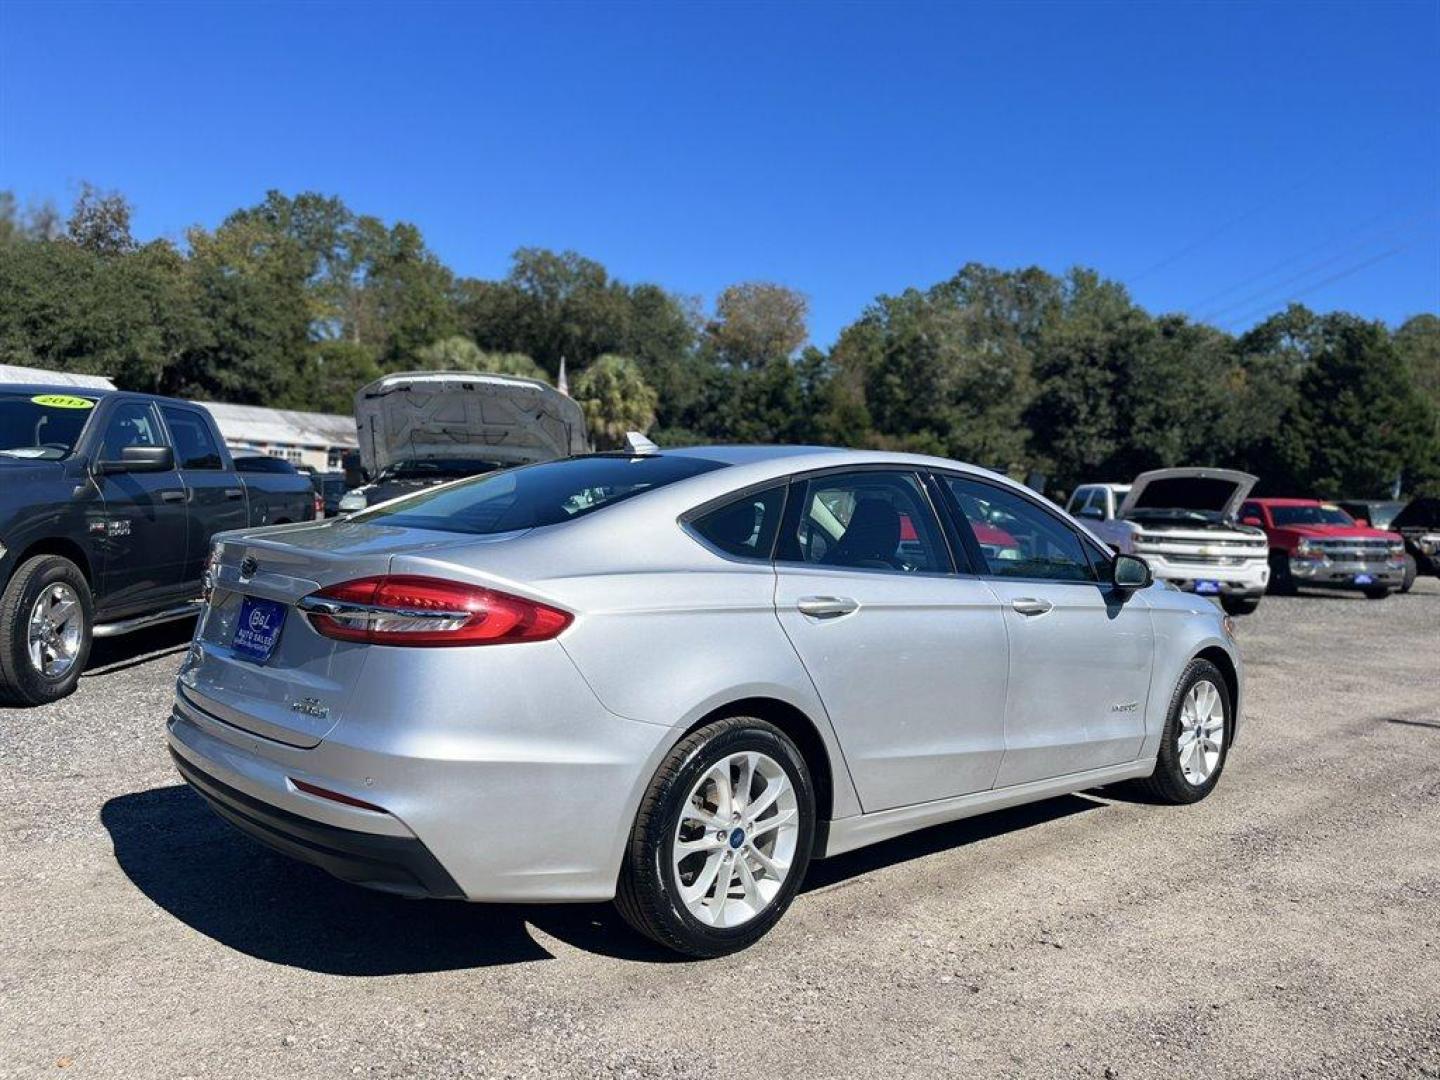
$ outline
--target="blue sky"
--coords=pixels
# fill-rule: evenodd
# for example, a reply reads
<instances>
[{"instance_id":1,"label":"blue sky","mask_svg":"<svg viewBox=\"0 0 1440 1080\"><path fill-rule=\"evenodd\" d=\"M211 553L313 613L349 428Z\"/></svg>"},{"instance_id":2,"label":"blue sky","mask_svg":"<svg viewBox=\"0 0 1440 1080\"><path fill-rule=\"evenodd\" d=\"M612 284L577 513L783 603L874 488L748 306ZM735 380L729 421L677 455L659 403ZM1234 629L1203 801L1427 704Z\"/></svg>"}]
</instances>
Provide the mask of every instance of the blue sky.
<instances>
[{"instance_id":1,"label":"blue sky","mask_svg":"<svg viewBox=\"0 0 1440 1080\"><path fill-rule=\"evenodd\" d=\"M937 282L971 259L1005 267L1088 265L1127 283L1144 306L1243 327L1291 299L1393 321L1440 308L1440 3L1270 4L303 4L0 3L0 189L67 204L82 179L125 192L135 204L138 235L178 237L276 189L340 194L355 210L419 224L432 248L461 275L500 276L519 245L578 249L626 280L649 280L708 301L728 282L780 280L811 297L813 338L825 345L878 294Z\"/></svg>"}]
</instances>

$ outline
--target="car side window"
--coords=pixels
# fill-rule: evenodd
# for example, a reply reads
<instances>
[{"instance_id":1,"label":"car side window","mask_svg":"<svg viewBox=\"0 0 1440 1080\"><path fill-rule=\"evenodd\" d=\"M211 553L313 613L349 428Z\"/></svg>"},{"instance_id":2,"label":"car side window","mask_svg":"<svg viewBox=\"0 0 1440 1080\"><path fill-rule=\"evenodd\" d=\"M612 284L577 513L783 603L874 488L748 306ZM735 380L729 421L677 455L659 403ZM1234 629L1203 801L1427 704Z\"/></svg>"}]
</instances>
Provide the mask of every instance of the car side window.
<instances>
[{"instance_id":1,"label":"car side window","mask_svg":"<svg viewBox=\"0 0 1440 1080\"><path fill-rule=\"evenodd\" d=\"M785 487L779 486L767 490L747 493L709 510L690 521L690 528L715 548L735 557L769 560L784 504Z\"/></svg>"},{"instance_id":2,"label":"car side window","mask_svg":"<svg viewBox=\"0 0 1440 1080\"><path fill-rule=\"evenodd\" d=\"M190 410L165 406L162 410L175 443L176 458L179 468L190 470L218 470L223 468L223 458L208 425L202 417Z\"/></svg>"},{"instance_id":3,"label":"car side window","mask_svg":"<svg viewBox=\"0 0 1440 1080\"><path fill-rule=\"evenodd\" d=\"M813 565L896 572L946 573L953 569L939 524L917 475L898 471L859 471L811 478L796 484L794 497L800 498L800 512L792 518L795 526L783 537L779 560Z\"/></svg>"},{"instance_id":4,"label":"car side window","mask_svg":"<svg viewBox=\"0 0 1440 1080\"><path fill-rule=\"evenodd\" d=\"M1105 516L1105 490L1100 488L1091 488L1080 504L1075 516L1097 520L1103 520Z\"/></svg>"},{"instance_id":5,"label":"car side window","mask_svg":"<svg viewBox=\"0 0 1440 1080\"><path fill-rule=\"evenodd\" d=\"M1061 520L1028 499L999 487L959 477L948 476L943 479L970 528L991 575L1006 577L1083 582L1097 581L1097 571L1079 536Z\"/></svg>"},{"instance_id":6,"label":"car side window","mask_svg":"<svg viewBox=\"0 0 1440 1080\"><path fill-rule=\"evenodd\" d=\"M154 408L150 403L142 401L129 401L118 404L107 421L103 438L100 459L108 461L120 460L124 448L132 446L161 446L165 443Z\"/></svg>"}]
</instances>

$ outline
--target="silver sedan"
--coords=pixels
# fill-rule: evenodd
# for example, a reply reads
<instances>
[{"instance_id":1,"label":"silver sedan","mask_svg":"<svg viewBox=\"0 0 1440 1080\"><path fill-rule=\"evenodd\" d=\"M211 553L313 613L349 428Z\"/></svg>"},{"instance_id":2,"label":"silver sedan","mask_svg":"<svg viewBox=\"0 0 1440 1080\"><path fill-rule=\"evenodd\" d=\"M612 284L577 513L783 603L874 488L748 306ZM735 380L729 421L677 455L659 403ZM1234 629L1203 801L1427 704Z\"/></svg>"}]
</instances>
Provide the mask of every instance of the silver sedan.
<instances>
[{"instance_id":1,"label":"silver sedan","mask_svg":"<svg viewBox=\"0 0 1440 1080\"><path fill-rule=\"evenodd\" d=\"M545 462L434 488L342 519L219 537L207 573L208 603L179 676L168 741L179 771L221 816L270 846L356 883L397 893L488 901L614 901L635 929L678 951L710 957L748 946L777 922L797 892L810 861L985 811L1128 780L1162 802L1193 803L1215 788L1237 729L1243 674L1228 620L1209 601L1153 583L1142 560L1113 553L1054 505L996 474L938 458L832 449L739 447L653 450Z\"/></svg>"}]
</instances>

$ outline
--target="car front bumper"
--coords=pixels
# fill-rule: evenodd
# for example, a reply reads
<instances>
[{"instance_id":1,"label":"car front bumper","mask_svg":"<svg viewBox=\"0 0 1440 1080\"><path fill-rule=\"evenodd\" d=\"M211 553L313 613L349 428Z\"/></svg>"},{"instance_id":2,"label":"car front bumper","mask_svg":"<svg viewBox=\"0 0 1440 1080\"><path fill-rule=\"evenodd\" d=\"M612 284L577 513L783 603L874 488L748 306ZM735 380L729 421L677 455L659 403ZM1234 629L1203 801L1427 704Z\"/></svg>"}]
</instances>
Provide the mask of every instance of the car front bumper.
<instances>
[{"instance_id":1,"label":"car front bumper","mask_svg":"<svg viewBox=\"0 0 1440 1080\"><path fill-rule=\"evenodd\" d=\"M1155 578L1171 582L1183 591L1192 592L1201 591L1218 595L1246 598L1262 596L1266 591L1270 574L1268 562L1265 558L1243 560L1234 565L1227 565L1178 559L1164 554L1149 553L1137 550L1137 554L1149 564ZM1213 583L1213 589L1202 583Z\"/></svg>"},{"instance_id":2,"label":"car front bumper","mask_svg":"<svg viewBox=\"0 0 1440 1080\"><path fill-rule=\"evenodd\" d=\"M1404 561L1307 559L1292 558L1290 562L1291 576L1295 583L1337 588L1366 589L1382 587L1399 588L1404 581Z\"/></svg>"},{"instance_id":3,"label":"car front bumper","mask_svg":"<svg viewBox=\"0 0 1440 1080\"><path fill-rule=\"evenodd\" d=\"M523 661L532 679L465 689L467 650L373 650L352 699L364 703L363 711L351 708L319 745L308 748L287 745L243 729L206 710L205 700L181 684L168 725L168 743L182 777L227 821L269 846L355 883L402 894L503 902L604 900L611 898L642 792L679 733L667 726L620 718L602 707L560 649L523 645ZM402 702L392 689L404 664L411 686L437 687ZM302 785L339 795L354 804L304 790ZM416 682L416 663L430 676Z\"/></svg>"}]
</instances>

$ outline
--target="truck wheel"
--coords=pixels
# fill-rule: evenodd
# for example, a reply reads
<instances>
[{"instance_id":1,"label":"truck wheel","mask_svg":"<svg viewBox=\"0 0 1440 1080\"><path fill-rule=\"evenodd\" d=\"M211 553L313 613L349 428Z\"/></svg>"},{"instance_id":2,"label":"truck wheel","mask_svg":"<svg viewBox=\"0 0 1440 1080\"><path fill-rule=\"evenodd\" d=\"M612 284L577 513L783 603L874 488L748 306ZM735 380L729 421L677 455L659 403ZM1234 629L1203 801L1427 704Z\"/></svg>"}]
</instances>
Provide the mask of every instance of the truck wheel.
<instances>
[{"instance_id":1,"label":"truck wheel","mask_svg":"<svg viewBox=\"0 0 1440 1080\"><path fill-rule=\"evenodd\" d=\"M1282 551L1272 551L1269 558L1271 572L1269 584L1269 590L1272 594L1289 596L1295 595L1297 591L1291 571L1288 554Z\"/></svg>"},{"instance_id":2,"label":"truck wheel","mask_svg":"<svg viewBox=\"0 0 1440 1080\"><path fill-rule=\"evenodd\" d=\"M1411 590L1417 575L1417 563L1412 555L1407 552L1404 556L1404 567L1402 583L1398 591L1402 593L1407 593Z\"/></svg>"},{"instance_id":3,"label":"truck wheel","mask_svg":"<svg viewBox=\"0 0 1440 1080\"><path fill-rule=\"evenodd\" d=\"M1223 610L1232 615L1247 615L1253 613L1258 607L1261 599L1257 597L1221 597L1221 605Z\"/></svg>"},{"instance_id":4,"label":"truck wheel","mask_svg":"<svg viewBox=\"0 0 1440 1080\"><path fill-rule=\"evenodd\" d=\"M0 598L0 694L15 704L38 705L54 701L73 693L91 650L93 622L93 602L86 578L72 561L57 555L41 555L26 560L16 571Z\"/></svg>"}]
</instances>

